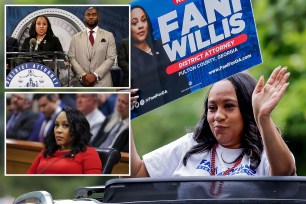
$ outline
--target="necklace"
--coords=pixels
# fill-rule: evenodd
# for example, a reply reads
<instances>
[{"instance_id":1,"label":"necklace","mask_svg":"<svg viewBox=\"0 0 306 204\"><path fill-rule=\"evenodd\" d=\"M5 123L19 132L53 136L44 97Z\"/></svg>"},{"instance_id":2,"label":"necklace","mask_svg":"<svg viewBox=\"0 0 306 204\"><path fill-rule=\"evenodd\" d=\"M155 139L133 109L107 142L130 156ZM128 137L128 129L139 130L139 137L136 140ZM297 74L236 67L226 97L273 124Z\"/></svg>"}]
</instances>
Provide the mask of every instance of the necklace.
<instances>
[{"instance_id":1,"label":"necklace","mask_svg":"<svg viewBox=\"0 0 306 204\"><path fill-rule=\"evenodd\" d=\"M36 37L37 41L40 42L43 40L46 35L45 33L43 36L40 36Z\"/></svg>"},{"instance_id":2,"label":"necklace","mask_svg":"<svg viewBox=\"0 0 306 204\"><path fill-rule=\"evenodd\" d=\"M236 162L241 156L240 154L234 161L230 162L225 161L223 158L223 151L221 154L221 158L224 163L228 164L232 164Z\"/></svg>"},{"instance_id":3,"label":"necklace","mask_svg":"<svg viewBox=\"0 0 306 204\"><path fill-rule=\"evenodd\" d=\"M210 189L210 194L215 197L218 197L222 192L222 187L224 183L224 181L221 181L218 186L217 191L218 192L215 192L216 182L212 182ZM211 159L210 174L211 176L215 176L215 162L216 152L217 144L215 144L212 149ZM224 176L226 175L239 165L241 163L243 156L243 154L242 154L234 161L235 163L232 167L228 169L224 172L223 172L222 176ZM221 153L221 157L222 159L222 155ZM223 158L222 160L224 161Z\"/></svg>"},{"instance_id":4,"label":"necklace","mask_svg":"<svg viewBox=\"0 0 306 204\"><path fill-rule=\"evenodd\" d=\"M151 54L152 54L152 52L151 48L147 51L146 52L146 53Z\"/></svg>"}]
</instances>

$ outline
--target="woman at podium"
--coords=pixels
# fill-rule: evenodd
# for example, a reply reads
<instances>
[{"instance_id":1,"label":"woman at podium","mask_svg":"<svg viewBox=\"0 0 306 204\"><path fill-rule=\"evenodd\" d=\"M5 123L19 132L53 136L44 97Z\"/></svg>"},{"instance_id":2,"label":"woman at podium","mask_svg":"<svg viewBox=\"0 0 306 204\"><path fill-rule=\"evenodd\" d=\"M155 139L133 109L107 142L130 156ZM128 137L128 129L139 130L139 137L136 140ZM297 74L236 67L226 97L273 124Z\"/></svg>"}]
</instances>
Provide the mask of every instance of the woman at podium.
<instances>
[{"instance_id":1,"label":"woman at podium","mask_svg":"<svg viewBox=\"0 0 306 204\"><path fill-rule=\"evenodd\" d=\"M35 17L32 22L29 31L29 36L24 41L21 47L21 53L19 53L19 58L15 61L18 65L29 62L36 62L44 65L48 67L59 76L59 72L57 72L57 66L61 66L57 62L58 59L65 59L65 55L61 44L58 37L55 36L52 29L51 24L48 18L44 15L40 15Z\"/></svg>"},{"instance_id":2,"label":"woman at podium","mask_svg":"<svg viewBox=\"0 0 306 204\"><path fill-rule=\"evenodd\" d=\"M21 49L22 52L53 51L58 51L62 52L63 50L62 46L59 40L54 34L49 20L46 16L42 15L38 15L33 21L30 27L29 32L29 37L25 39Z\"/></svg>"}]
</instances>

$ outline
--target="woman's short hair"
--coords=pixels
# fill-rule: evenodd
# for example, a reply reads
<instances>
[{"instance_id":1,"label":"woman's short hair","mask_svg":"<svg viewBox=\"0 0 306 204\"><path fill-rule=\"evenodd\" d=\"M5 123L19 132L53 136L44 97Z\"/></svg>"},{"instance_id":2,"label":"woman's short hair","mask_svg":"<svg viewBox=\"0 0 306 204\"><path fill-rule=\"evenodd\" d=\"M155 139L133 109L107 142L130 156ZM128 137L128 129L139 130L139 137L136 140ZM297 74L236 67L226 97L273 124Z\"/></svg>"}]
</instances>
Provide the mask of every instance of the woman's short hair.
<instances>
[{"instance_id":1,"label":"woman's short hair","mask_svg":"<svg viewBox=\"0 0 306 204\"><path fill-rule=\"evenodd\" d=\"M245 73L239 73L229 77L224 80L229 80L232 84L234 86L238 101L239 109L242 115L244 122L244 128L242 138L242 143L243 153L249 156L251 160L251 169L256 169L261 161L261 156L263 149L263 141L256 123L254 117L252 105L252 95L255 88L257 82L250 76ZM211 150L214 144L218 143L211 130L207 120L208 103L208 99L209 91L204 102L204 113L201 118L195 129L193 137L198 144L191 148L186 154L183 160L184 165L186 165L188 158L193 154Z\"/></svg>"},{"instance_id":2,"label":"woman's short hair","mask_svg":"<svg viewBox=\"0 0 306 204\"><path fill-rule=\"evenodd\" d=\"M35 17L32 22L29 30L29 34L31 38L36 38L37 33L36 30L36 22L39 17L44 17L47 21L47 30L45 38L47 39L54 36L53 30L52 29L51 24L48 18L44 15L40 15L36 17Z\"/></svg>"},{"instance_id":3,"label":"woman's short hair","mask_svg":"<svg viewBox=\"0 0 306 204\"><path fill-rule=\"evenodd\" d=\"M63 108L63 110L59 113L64 112L65 112L70 127L71 147L71 151L67 156L75 155L81 151L82 152L86 151L86 147L88 146L90 139L92 135L90 131L90 127L89 123L83 113L76 109L72 108ZM48 135L47 136L44 141L45 149L44 153L44 157L48 156L52 156L58 149L59 151L60 146L56 143L54 131L54 124L53 122L52 128Z\"/></svg>"}]
</instances>

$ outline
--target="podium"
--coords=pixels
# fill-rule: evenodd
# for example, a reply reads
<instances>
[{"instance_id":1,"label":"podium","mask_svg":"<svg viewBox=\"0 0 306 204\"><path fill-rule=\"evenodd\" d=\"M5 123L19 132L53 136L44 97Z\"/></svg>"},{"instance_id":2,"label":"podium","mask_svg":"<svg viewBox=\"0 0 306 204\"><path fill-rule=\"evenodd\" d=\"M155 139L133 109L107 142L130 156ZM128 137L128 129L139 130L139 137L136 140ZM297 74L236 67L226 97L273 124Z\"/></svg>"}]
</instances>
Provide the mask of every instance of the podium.
<instances>
[{"instance_id":1,"label":"podium","mask_svg":"<svg viewBox=\"0 0 306 204\"><path fill-rule=\"evenodd\" d=\"M44 51L42 52L6 52L6 58L8 63L9 61L9 67L7 67L6 72L7 70L6 76L9 75L9 72L19 65L24 63L33 62L38 63L44 65L52 70L60 81L62 87L68 87L70 86L72 71L69 61L68 55L63 52L55 51L52 52L48 51Z\"/></svg>"}]
</instances>

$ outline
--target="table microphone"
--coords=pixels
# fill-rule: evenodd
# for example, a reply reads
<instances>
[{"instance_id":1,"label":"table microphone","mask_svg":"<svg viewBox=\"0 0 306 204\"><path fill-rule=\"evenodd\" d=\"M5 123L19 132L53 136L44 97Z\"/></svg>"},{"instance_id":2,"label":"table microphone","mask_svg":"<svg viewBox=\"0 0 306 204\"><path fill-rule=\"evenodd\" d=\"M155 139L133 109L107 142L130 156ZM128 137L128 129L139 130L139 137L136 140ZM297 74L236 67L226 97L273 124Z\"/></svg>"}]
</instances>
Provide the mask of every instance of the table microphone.
<instances>
[{"instance_id":1,"label":"table microphone","mask_svg":"<svg viewBox=\"0 0 306 204\"><path fill-rule=\"evenodd\" d=\"M30 46L29 52L30 50L30 52L34 51L35 47L37 43L37 40L35 38L31 38L29 42Z\"/></svg>"}]
</instances>

